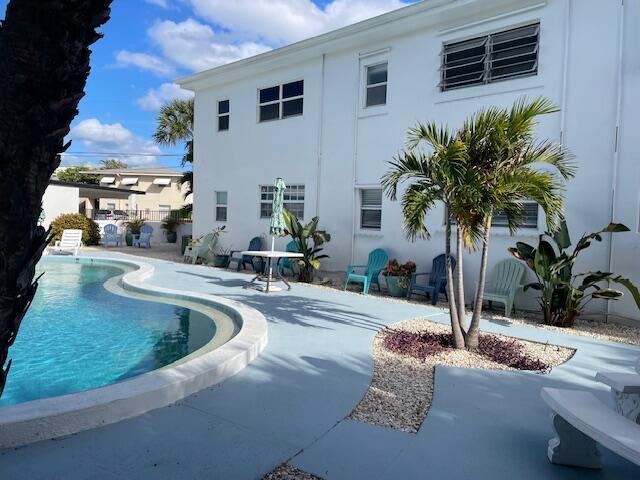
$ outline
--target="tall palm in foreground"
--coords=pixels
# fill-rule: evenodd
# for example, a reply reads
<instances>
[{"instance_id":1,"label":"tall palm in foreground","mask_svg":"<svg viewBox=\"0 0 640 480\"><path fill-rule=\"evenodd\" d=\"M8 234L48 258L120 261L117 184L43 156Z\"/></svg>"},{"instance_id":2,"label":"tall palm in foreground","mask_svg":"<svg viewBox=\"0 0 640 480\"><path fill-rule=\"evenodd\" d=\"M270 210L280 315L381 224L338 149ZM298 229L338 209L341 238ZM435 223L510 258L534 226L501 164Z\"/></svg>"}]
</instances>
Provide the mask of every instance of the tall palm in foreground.
<instances>
[{"instance_id":1,"label":"tall palm in foreground","mask_svg":"<svg viewBox=\"0 0 640 480\"><path fill-rule=\"evenodd\" d=\"M76 115L89 72L90 45L102 36L95 31L109 19L111 0L11 0L6 7L5 19L0 26L0 132L0 249L0 395L4 386L12 361L7 362L9 348L16 338L18 330L36 291L35 268L48 241L48 233L38 224L42 198L51 176L60 163L60 155L70 146L63 140L70 130L70 123Z\"/></svg>"},{"instance_id":2,"label":"tall palm in foreground","mask_svg":"<svg viewBox=\"0 0 640 480\"><path fill-rule=\"evenodd\" d=\"M160 145L172 147L181 142L185 142L185 151L181 163L182 167L193 163L193 134L194 112L194 99L176 99L167 104L162 106L157 117L157 126L153 136L155 142ZM183 173L180 183L182 185L187 185L187 190L184 198L193 193L193 171L188 171Z\"/></svg>"},{"instance_id":3,"label":"tall palm in foreground","mask_svg":"<svg viewBox=\"0 0 640 480\"><path fill-rule=\"evenodd\" d=\"M575 166L571 161L572 156L559 144L548 140L540 141L535 138L535 130L540 116L557 112L558 108L546 98L531 99L521 98L509 109L491 109L479 112L466 122L459 133L460 140L467 145L471 168L481 181L482 186L478 203L483 213L482 232L482 250L477 292L474 301L474 311L465 341L467 348L477 349L479 329L486 275L492 218L496 212L503 212L507 218L509 231L513 235L522 225L524 214L523 204L525 200L534 200L545 212L548 231L555 231L563 217L564 207L564 184L575 175Z\"/></svg>"}]
</instances>

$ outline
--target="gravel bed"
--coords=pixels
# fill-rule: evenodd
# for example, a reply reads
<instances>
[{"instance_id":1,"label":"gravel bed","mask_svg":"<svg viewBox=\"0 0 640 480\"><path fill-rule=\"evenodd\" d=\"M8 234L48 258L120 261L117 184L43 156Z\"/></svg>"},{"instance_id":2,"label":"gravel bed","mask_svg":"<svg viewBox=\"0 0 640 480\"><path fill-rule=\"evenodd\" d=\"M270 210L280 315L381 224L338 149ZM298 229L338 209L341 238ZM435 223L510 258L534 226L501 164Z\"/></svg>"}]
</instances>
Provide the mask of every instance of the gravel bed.
<instances>
[{"instance_id":1,"label":"gravel bed","mask_svg":"<svg viewBox=\"0 0 640 480\"><path fill-rule=\"evenodd\" d=\"M429 357L423 360L391 352L383 347L383 339L388 330L382 330L376 336L373 343L374 365L374 372L371 384L361 401L348 417L354 420L413 433L417 432L422 424L431 404L433 396L435 364L446 365L464 368L474 368L515 371L514 369L490 360L478 354L461 350L446 351ZM520 340L515 340L524 346L524 353L532 358L541 360L551 367L564 363L574 354L574 350L557 346ZM415 332L427 330L436 333L450 333L451 327L421 319L413 319L394 324L391 328ZM502 336L497 336L504 339L512 339Z\"/></svg>"},{"instance_id":2,"label":"gravel bed","mask_svg":"<svg viewBox=\"0 0 640 480\"><path fill-rule=\"evenodd\" d=\"M282 464L274 470L263 477L262 476L262 480L322 480L321 478L298 469L291 466L287 464Z\"/></svg>"}]
</instances>

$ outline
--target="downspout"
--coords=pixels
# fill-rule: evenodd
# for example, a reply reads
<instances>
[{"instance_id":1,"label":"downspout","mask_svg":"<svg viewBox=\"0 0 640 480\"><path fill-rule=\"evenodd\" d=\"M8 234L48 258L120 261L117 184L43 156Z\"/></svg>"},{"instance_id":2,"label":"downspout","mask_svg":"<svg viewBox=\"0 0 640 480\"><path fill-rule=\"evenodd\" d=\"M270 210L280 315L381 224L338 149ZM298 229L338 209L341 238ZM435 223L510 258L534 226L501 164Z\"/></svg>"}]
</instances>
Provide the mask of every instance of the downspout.
<instances>
[{"instance_id":1,"label":"downspout","mask_svg":"<svg viewBox=\"0 0 640 480\"><path fill-rule=\"evenodd\" d=\"M568 64L570 40L571 24L572 0L566 0L565 21L564 32L565 30L564 42L562 84L561 98L560 139L560 144L564 146L565 134L566 112L567 96L568 74Z\"/></svg>"},{"instance_id":2,"label":"downspout","mask_svg":"<svg viewBox=\"0 0 640 480\"><path fill-rule=\"evenodd\" d=\"M350 264L354 264L355 250L356 224L357 220L357 214L356 210L357 204L357 191L356 187L357 171L358 145L359 110L360 106L360 82L361 62L359 56L358 61L358 68L356 76L356 83L354 91L357 92L356 99L354 105L354 131L352 177L352 224L351 247Z\"/></svg>"},{"instance_id":3,"label":"downspout","mask_svg":"<svg viewBox=\"0 0 640 480\"><path fill-rule=\"evenodd\" d=\"M611 213L610 222L614 222L616 214L616 200L617 184L619 165L619 138L621 118L622 100L623 53L624 45L624 0L620 0L619 29L618 56L617 81L617 96L615 126L615 132L611 194ZM612 272L614 250L613 245L613 234L609 234L609 248L608 271ZM611 301L607 300L607 320L611 313Z\"/></svg>"},{"instance_id":4,"label":"downspout","mask_svg":"<svg viewBox=\"0 0 640 480\"><path fill-rule=\"evenodd\" d=\"M319 120L317 153L316 194L316 216L320 216L320 191L321 175L322 153L323 131L324 106L325 96L325 60L326 54L323 52L321 59L321 74L320 99Z\"/></svg>"}]
</instances>

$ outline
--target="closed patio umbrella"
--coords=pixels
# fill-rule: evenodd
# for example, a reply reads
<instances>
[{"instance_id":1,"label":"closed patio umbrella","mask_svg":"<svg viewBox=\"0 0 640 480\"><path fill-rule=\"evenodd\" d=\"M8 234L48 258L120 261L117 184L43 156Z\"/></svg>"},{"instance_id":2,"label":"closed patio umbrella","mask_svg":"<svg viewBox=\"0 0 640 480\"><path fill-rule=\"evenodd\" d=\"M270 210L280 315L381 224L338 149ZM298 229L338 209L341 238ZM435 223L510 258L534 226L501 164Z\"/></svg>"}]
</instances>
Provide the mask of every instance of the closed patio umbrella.
<instances>
[{"instance_id":1,"label":"closed patio umbrella","mask_svg":"<svg viewBox=\"0 0 640 480\"><path fill-rule=\"evenodd\" d=\"M277 236L281 236L285 231L285 222L283 210L284 196L286 185L282 178L277 178L274 187L274 194L273 198L271 219L270 226L270 233L272 236L272 251L274 250L275 238Z\"/></svg>"}]
</instances>

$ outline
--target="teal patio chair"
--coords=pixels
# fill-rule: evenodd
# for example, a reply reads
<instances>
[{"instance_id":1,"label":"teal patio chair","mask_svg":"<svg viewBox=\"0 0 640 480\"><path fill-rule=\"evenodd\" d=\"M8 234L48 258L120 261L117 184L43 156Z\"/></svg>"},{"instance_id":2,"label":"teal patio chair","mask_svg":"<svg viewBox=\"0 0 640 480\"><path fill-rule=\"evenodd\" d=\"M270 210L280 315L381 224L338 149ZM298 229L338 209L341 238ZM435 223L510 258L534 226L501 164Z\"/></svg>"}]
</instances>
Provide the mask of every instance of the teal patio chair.
<instances>
[{"instance_id":1,"label":"teal patio chair","mask_svg":"<svg viewBox=\"0 0 640 480\"><path fill-rule=\"evenodd\" d=\"M236 271L240 271L241 268L246 269L248 264L252 266L253 270L257 273L261 273L264 266L264 261L262 267L261 267L258 272L254 263L254 257L248 255L234 256L235 253L241 252L237 250L230 251L229 267L232 263L236 263ZM263 239L260 237L255 237L251 239L251 240L247 250L252 251L259 251L263 250Z\"/></svg>"},{"instance_id":2,"label":"teal patio chair","mask_svg":"<svg viewBox=\"0 0 640 480\"><path fill-rule=\"evenodd\" d=\"M151 248L150 241L153 231L153 227L145 224L141 226L139 234L133 234L133 246L141 248Z\"/></svg>"},{"instance_id":3,"label":"teal patio chair","mask_svg":"<svg viewBox=\"0 0 640 480\"><path fill-rule=\"evenodd\" d=\"M504 304L505 308L505 316L510 316L514 306L514 301L515 295L520 288L522 288L521 281L526 269L523 264L516 260L507 259L497 263L493 269L491 279L485 284L484 300L490 303L490 307L492 302ZM476 294L478 286L476 282Z\"/></svg>"},{"instance_id":4,"label":"teal patio chair","mask_svg":"<svg viewBox=\"0 0 640 480\"><path fill-rule=\"evenodd\" d=\"M424 272L412 274L408 291L407 298L411 298L412 293L423 294L430 297L432 305L436 305L439 295L443 292L448 301L446 289L447 283L446 258L445 253L435 257L432 262L432 267L430 272ZM426 284L419 282L420 276L428 276ZM456 268L456 259L452 256L451 258L452 270Z\"/></svg>"},{"instance_id":5,"label":"teal patio chair","mask_svg":"<svg viewBox=\"0 0 640 480\"><path fill-rule=\"evenodd\" d=\"M378 248L369 253L367 265L348 265L346 275L344 286L344 290L347 289L349 282L362 283L363 285L363 294L368 294L370 286L373 284L377 285L379 291L381 291L379 280L379 276L381 272L385 267L388 261L388 255L385 250ZM356 274L354 269L364 269L363 274Z\"/></svg>"},{"instance_id":6,"label":"teal patio chair","mask_svg":"<svg viewBox=\"0 0 640 480\"><path fill-rule=\"evenodd\" d=\"M122 236L118 233L118 229L117 225L113 224L106 224L103 229L103 247L108 248L110 244L115 244L116 248L117 247L121 246L122 242Z\"/></svg>"},{"instance_id":7,"label":"teal patio chair","mask_svg":"<svg viewBox=\"0 0 640 480\"><path fill-rule=\"evenodd\" d=\"M291 275L295 275L297 273L296 268L296 263L294 259L290 258L280 258L278 265L280 275L285 275L285 270L289 270L291 273ZM291 240L286 246L285 251L287 252L296 253L300 252L300 248L296 240Z\"/></svg>"}]
</instances>

